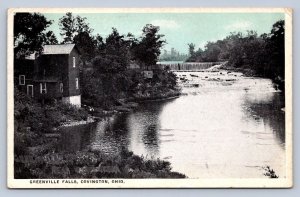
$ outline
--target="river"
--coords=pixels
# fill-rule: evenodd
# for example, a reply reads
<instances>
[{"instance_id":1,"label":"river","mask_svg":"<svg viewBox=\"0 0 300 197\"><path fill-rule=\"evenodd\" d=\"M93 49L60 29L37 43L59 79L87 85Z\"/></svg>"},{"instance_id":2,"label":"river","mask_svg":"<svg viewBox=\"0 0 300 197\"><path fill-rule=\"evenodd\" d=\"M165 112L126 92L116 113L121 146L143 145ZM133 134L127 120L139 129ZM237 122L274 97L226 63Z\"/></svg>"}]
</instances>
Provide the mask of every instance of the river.
<instances>
[{"instance_id":1,"label":"river","mask_svg":"<svg viewBox=\"0 0 300 197\"><path fill-rule=\"evenodd\" d=\"M179 77L188 79L186 83L178 80L184 94L176 99L165 101L150 102L142 104L133 112L111 117L99 122L90 129L82 127L72 128L65 132L63 143L64 150L80 150L85 148L98 149L110 154L120 150L123 145L138 155L153 159L158 158L170 161L174 171L184 173L190 178L267 178L264 174L263 166L270 166L281 177L285 177L285 142L284 99L282 93L276 90L270 79L245 77L238 73L224 71L212 72L207 71L203 72L175 72ZM199 84L197 88L190 84Z\"/></svg>"}]
</instances>

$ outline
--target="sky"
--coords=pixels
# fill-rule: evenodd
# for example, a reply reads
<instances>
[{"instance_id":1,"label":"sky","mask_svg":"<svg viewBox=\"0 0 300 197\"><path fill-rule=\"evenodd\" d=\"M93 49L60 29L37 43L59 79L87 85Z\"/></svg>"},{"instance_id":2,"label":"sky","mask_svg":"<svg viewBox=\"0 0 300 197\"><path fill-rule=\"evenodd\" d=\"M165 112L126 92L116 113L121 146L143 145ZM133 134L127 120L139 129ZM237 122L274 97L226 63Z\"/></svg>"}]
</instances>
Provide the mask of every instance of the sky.
<instances>
[{"instance_id":1,"label":"sky","mask_svg":"<svg viewBox=\"0 0 300 197\"><path fill-rule=\"evenodd\" d=\"M141 36L143 27L147 24L151 24L160 26L160 34L166 35L163 37L167 42L163 49L169 50L173 48L182 53L188 53L188 43L195 43L197 50L200 46L203 49L205 45L208 41L215 41L224 38L232 32L239 32L246 33L247 30L255 30L259 35L263 33L269 33L274 23L279 20L284 19L284 13L97 13L79 14L73 13L73 15L79 15L82 17L86 17L91 28L94 29L93 33L94 35L99 34L104 38L112 32L112 27L115 27L122 34L126 34L129 32L137 37ZM53 20L53 24L47 29L53 31L57 37L60 42L61 40L60 31L58 22L61 17L66 14L60 13L45 13L46 19Z\"/></svg>"}]
</instances>

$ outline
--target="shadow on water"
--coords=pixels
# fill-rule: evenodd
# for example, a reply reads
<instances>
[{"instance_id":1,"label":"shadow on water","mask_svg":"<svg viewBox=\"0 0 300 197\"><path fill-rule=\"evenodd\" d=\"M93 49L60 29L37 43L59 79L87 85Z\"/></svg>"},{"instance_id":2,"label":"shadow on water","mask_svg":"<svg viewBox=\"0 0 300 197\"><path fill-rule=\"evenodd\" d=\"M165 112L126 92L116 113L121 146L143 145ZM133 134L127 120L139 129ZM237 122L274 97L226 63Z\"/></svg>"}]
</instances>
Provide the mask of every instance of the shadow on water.
<instances>
[{"instance_id":1,"label":"shadow on water","mask_svg":"<svg viewBox=\"0 0 300 197\"><path fill-rule=\"evenodd\" d=\"M265 126L270 126L273 131L273 133L276 137L280 144L284 144L285 142L285 113L283 109L284 109L284 97L283 93L277 92L273 92L269 97L269 99L264 99L264 102L259 101L250 96L246 97L245 102L245 104L248 108L247 113L248 111L249 117L256 119L260 119L260 117L263 121Z\"/></svg>"},{"instance_id":2,"label":"shadow on water","mask_svg":"<svg viewBox=\"0 0 300 197\"><path fill-rule=\"evenodd\" d=\"M106 118L96 123L63 128L60 146L61 151L73 152L86 149L96 149L108 154L120 151L122 147L126 147L129 149L133 149L143 143L144 152L151 153L151 155L156 155L159 151L159 139L158 135L160 124L159 116L164 106L171 101L158 102L154 102L141 104L140 107L131 113L116 115L112 117Z\"/></svg>"},{"instance_id":3,"label":"shadow on water","mask_svg":"<svg viewBox=\"0 0 300 197\"><path fill-rule=\"evenodd\" d=\"M90 145L91 149L94 149L103 151L103 152L108 154L112 153L119 152L123 146L127 147L129 142L126 121L127 123L127 117L123 114L121 115L109 117L97 123L97 125L95 129L92 133L91 139L92 141Z\"/></svg>"},{"instance_id":4,"label":"shadow on water","mask_svg":"<svg viewBox=\"0 0 300 197\"><path fill-rule=\"evenodd\" d=\"M132 124L133 128L137 128L131 131L134 136L136 132L137 134L142 141L144 145L144 149L146 149L146 152L151 153L151 155L155 155L158 154L159 150L159 139L158 134L160 126L160 121L159 117L163 107L167 102L163 102L159 101L161 102L154 102L142 104L140 108L136 111L129 115L129 124ZM135 146L135 143L132 143L132 146Z\"/></svg>"},{"instance_id":5,"label":"shadow on water","mask_svg":"<svg viewBox=\"0 0 300 197\"><path fill-rule=\"evenodd\" d=\"M130 143L128 147L130 150L134 150L136 154L146 154L146 156L154 156L159 154L160 144L159 132L161 127L161 121L160 116L165 106L171 103L174 100L170 100L166 101L152 102L140 104L139 108L127 115L127 123L128 135L130 139Z\"/></svg>"}]
</instances>

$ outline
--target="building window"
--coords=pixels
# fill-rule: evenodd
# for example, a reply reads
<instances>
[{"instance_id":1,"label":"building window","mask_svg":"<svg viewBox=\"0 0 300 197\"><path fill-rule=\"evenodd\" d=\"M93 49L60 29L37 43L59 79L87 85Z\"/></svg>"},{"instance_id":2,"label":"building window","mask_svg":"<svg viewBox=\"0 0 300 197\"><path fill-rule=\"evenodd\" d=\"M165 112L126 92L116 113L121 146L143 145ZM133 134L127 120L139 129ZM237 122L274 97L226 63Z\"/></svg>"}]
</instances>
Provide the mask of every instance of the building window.
<instances>
[{"instance_id":1,"label":"building window","mask_svg":"<svg viewBox=\"0 0 300 197\"><path fill-rule=\"evenodd\" d=\"M73 60L73 66L75 69L76 65L76 60L74 56L72 60Z\"/></svg>"},{"instance_id":2,"label":"building window","mask_svg":"<svg viewBox=\"0 0 300 197\"><path fill-rule=\"evenodd\" d=\"M75 78L76 85L76 89L79 89L79 83L78 78Z\"/></svg>"},{"instance_id":3,"label":"building window","mask_svg":"<svg viewBox=\"0 0 300 197\"><path fill-rule=\"evenodd\" d=\"M27 95L31 96L32 98L33 96L34 90L33 89L33 85L27 85Z\"/></svg>"},{"instance_id":4,"label":"building window","mask_svg":"<svg viewBox=\"0 0 300 197\"><path fill-rule=\"evenodd\" d=\"M46 83L40 83L40 93L42 94L46 94L47 92Z\"/></svg>"},{"instance_id":5,"label":"building window","mask_svg":"<svg viewBox=\"0 0 300 197\"><path fill-rule=\"evenodd\" d=\"M25 75L19 75L19 85L25 85Z\"/></svg>"},{"instance_id":6,"label":"building window","mask_svg":"<svg viewBox=\"0 0 300 197\"><path fill-rule=\"evenodd\" d=\"M60 83L60 91L62 94L63 90L63 83Z\"/></svg>"}]
</instances>

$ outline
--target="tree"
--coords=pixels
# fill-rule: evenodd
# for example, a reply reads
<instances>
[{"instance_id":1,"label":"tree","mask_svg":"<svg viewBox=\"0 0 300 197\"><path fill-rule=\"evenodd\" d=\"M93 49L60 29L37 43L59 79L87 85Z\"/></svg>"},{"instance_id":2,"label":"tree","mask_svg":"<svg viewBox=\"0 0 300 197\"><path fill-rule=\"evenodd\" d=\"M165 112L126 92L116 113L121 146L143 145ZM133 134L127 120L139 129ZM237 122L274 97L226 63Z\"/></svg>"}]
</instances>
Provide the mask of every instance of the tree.
<instances>
[{"instance_id":1,"label":"tree","mask_svg":"<svg viewBox=\"0 0 300 197\"><path fill-rule=\"evenodd\" d=\"M209 42L208 42L205 47L206 48L204 54L203 60L207 62L214 62L218 61L219 57L218 59L220 52L221 54L221 49L219 45L217 43Z\"/></svg>"},{"instance_id":2,"label":"tree","mask_svg":"<svg viewBox=\"0 0 300 197\"><path fill-rule=\"evenodd\" d=\"M74 38L74 42L78 48L80 52L83 63L86 64L86 62L90 61L95 57L96 45L97 44L95 38L91 36L88 32L79 32Z\"/></svg>"},{"instance_id":3,"label":"tree","mask_svg":"<svg viewBox=\"0 0 300 197\"><path fill-rule=\"evenodd\" d=\"M103 38L98 34L97 34L95 38L95 52L96 54L100 54L104 51L105 45Z\"/></svg>"},{"instance_id":4,"label":"tree","mask_svg":"<svg viewBox=\"0 0 300 197\"><path fill-rule=\"evenodd\" d=\"M84 17L76 16L75 18L71 12L67 12L66 15L59 19L59 24L61 31L60 35L63 36L63 43L73 43L74 41L74 37L80 33L85 32L89 34L94 30L90 28L88 23L85 21L88 20Z\"/></svg>"},{"instance_id":5,"label":"tree","mask_svg":"<svg viewBox=\"0 0 300 197\"><path fill-rule=\"evenodd\" d=\"M243 64L244 51L243 44L243 37L242 33L238 32L240 33L231 33L231 35L226 38L228 43L229 59L228 64L234 67L241 67Z\"/></svg>"},{"instance_id":6,"label":"tree","mask_svg":"<svg viewBox=\"0 0 300 197\"><path fill-rule=\"evenodd\" d=\"M280 20L273 25L271 32L268 39L267 40L267 45L266 47L268 51L269 57L269 65L271 69L274 76L275 77L279 77L284 80L285 60L285 40L284 42L285 36L285 25L284 20Z\"/></svg>"},{"instance_id":7,"label":"tree","mask_svg":"<svg viewBox=\"0 0 300 197\"><path fill-rule=\"evenodd\" d=\"M160 50L162 46L166 43L166 41L161 39L165 36L164 35L158 34L159 30L159 27L151 24L147 24L143 29L143 34L140 41L133 43L132 47L132 51L134 55L135 59L139 60L139 61L144 63L147 67L148 68L149 66L156 65L156 63L160 54Z\"/></svg>"},{"instance_id":8,"label":"tree","mask_svg":"<svg viewBox=\"0 0 300 197\"><path fill-rule=\"evenodd\" d=\"M107 37L105 41L106 41L105 50L106 54L114 55L119 56L124 60L123 63L125 64L129 63L127 62L129 59L129 51L130 43L126 38L124 35L120 35L116 28L112 28L112 33Z\"/></svg>"},{"instance_id":9,"label":"tree","mask_svg":"<svg viewBox=\"0 0 300 197\"><path fill-rule=\"evenodd\" d=\"M42 45L45 44L55 42L56 38L52 31L44 32L52 23L52 21L46 19L46 17L41 14L37 13L16 13L14 17L14 53L15 57L19 57L31 54L31 53L42 50Z\"/></svg>"},{"instance_id":10,"label":"tree","mask_svg":"<svg viewBox=\"0 0 300 197\"><path fill-rule=\"evenodd\" d=\"M52 31L49 31L44 34L43 35L44 44L50 45L57 44L58 44L58 41L55 35Z\"/></svg>"},{"instance_id":11,"label":"tree","mask_svg":"<svg viewBox=\"0 0 300 197\"><path fill-rule=\"evenodd\" d=\"M189 50L189 54L192 58L194 56L195 52L195 44L193 43L189 43L188 46Z\"/></svg>"},{"instance_id":12,"label":"tree","mask_svg":"<svg viewBox=\"0 0 300 197\"><path fill-rule=\"evenodd\" d=\"M243 50L244 54L243 59L244 64L251 67L255 70L261 70L260 73L263 72L264 65L265 63L264 62L265 58L260 58L265 55L263 55L263 54L265 46L264 44L264 40L259 37L255 31L248 31L246 36L243 39Z\"/></svg>"},{"instance_id":13,"label":"tree","mask_svg":"<svg viewBox=\"0 0 300 197\"><path fill-rule=\"evenodd\" d=\"M93 31L93 29L89 27L89 23L86 22L87 18L85 17L76 16L76 20L77 30L78 33L85 32L89 34L91 34Z\"/></svg>"},{"instance_id":14,"label":"tree","mask_svg":"<svg viewBox=\"0 0 300 197\"><path fill-rule=\"evenodd\" d=\"M94 57L95 57L97 49L96 47L97 43L96 38L91 34L93 30L89 26L87 22L87 18L78 16L73 16L73 14L69 12L66 15L59 19L59 24L61 32L60 34L64 37L62 43L75 43L79 50L81 55L81 58L85 66L87 62L91 62Z\"/></svg>"},{"instance_id":15,"label":"tree","mask_svg":"<svg viewBox=\"0 0 300 197\"><path fill-rule=\"evenodd\" d=\"M100 54L94 58L93 63L94 67L100 72L98 73L117 73L125 71L129 65L130 59L130 50L131 42L127 40L126 40L124 35L120 35L117 29L113 28L113 30L111 34L107 37L105 41L106 41L104 45L101 39L100 39L98 44L100 45L101 49L101 54Z\"/></svg>"}]
</instances>

